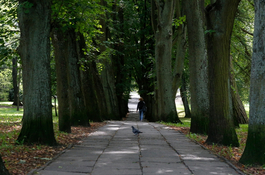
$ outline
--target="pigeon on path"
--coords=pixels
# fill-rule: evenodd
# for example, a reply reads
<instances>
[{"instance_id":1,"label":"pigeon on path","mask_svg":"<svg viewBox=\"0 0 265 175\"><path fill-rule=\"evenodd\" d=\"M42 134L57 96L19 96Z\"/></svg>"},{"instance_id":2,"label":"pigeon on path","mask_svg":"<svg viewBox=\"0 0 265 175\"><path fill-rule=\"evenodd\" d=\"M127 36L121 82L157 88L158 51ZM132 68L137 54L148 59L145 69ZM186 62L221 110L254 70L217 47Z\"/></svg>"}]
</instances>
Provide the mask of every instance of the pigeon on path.
<instances>
[{"instance_id":1,"label":"pigeon on path","mask_svg":"<svg viewBox=\"0 0 265 175\"><path fill-rule=\"evenodd\" d=\"M139 133L143 133L135 128L134 127L133 125L132 127L132 131L135 135L139 135Z\"/></svg>"}]
</instances>

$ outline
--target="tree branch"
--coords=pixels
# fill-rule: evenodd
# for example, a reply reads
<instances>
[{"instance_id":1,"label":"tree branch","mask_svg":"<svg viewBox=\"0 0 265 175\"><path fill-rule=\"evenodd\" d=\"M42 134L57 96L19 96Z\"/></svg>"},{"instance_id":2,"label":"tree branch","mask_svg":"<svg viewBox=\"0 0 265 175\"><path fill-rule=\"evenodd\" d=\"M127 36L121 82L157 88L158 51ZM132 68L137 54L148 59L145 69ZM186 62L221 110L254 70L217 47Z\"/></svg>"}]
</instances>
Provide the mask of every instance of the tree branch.
<instances>
[{"instance_id":1,"label":"tree branch","mask_svg":"<svg viewBox=\"0 0 265 175\"><path fill-rule=\"evenodd\" d=\"M253 36L253 33L249 32L246 30L242 28L241 29L242 31L252 36Z\"/></svg>"}]
</instances>

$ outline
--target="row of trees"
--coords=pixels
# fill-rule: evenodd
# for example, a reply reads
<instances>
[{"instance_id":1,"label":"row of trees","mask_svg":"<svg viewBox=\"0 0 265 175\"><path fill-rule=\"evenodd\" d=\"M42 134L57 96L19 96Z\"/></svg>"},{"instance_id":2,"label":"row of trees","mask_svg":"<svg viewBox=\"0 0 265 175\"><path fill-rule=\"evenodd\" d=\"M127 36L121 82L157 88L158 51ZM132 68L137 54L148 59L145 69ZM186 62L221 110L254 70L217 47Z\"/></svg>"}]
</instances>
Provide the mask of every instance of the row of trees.
<instances>
[{"instance_id":1,"label":"row of trees","mask_svg":"<svg viewBox=\"0 0 265 175\"><path fill-rule=\"evenodd\" d=\"M254 14L254 6L251 1L229 0L182 1L178 0L111 1L105 0L90 1L76 0L53 1L49 0L19 0L17 7L20 34L18 52L22 60L24 105L23 126L17 141L30 144L39 143L52 145L56 144L53 131L51 105L51 57L55 62L57 93L59 104L59 130L66 132L71 132L71 126L76 125L89 126L89 120L98 121L106 119L119 119L127 113L127 104L132 80L136 81L141 96L145 99L148 109L146 116L149 121L163 121L180 122L174 101L176 92L180 86L185 87L188 73L191 101L191 132L208 134L207 144L215 143L226 145L238 146L238 140L234 129L238 124L248 122L245 111L239 96L246 89L249 78L252 32L251 24ZM252 94L250 104L250 132L246 150L241 159L243 163L256 163L263 164L265 160L260 157L265 150L264 148L258 149L257 144L263 138L261 132L264 127L262 114L258 115L254 106L262 96L255 98ZM262 93L260 84L251 84L252 89L251 93ZM257 40L258 45L254 45L253 58L259 59L259 53L255 55L255 47L262 49L262 40ZM256 0L256 16L261 12L262 2ZM262 83L262 73L255 73L251 79L260 78L256 83ZM5 13L12 14L14 6L6 6ZM11 25L16 28L16 14L11 19ZM4 41L11 37L11 32L4 31L8 37ZM7 56L15 50L6 49ZM257 64L261 69L263 64L261 59ZM252 155L251 159L244 159L244 155ZM15 4L10 0L5 0L6 4ZM189 106L185 105L185 111L189 111ZM256 18L255 29L259 29L256 25L258 17ZM254 38L262 34L256 33ZM255 65L253 59L252 72ZM237 88L236 82L241 82ZM252 12L246 11L250 8Z\"/></svg>"}]
</instances>

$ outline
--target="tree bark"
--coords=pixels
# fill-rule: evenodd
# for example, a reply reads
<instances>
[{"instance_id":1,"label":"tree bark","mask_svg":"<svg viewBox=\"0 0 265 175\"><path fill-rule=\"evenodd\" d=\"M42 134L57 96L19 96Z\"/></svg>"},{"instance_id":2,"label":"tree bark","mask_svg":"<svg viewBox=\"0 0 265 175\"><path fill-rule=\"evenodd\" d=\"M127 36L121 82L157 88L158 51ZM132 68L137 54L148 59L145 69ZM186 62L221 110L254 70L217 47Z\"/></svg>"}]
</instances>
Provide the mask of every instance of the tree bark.
<instances>
[{"instance_id":1,"label":"tree bark","mask_svg":"<svg viewBox=\"0 0 265 175\"><path fill-rule=\"evenodd\" d=\"M248 135L245 149L241 158L240 162L244 164L250 164L265 165L265 146L264 142L265 136L265 120L264 113L265 105L264 101L265 97L265 62L264 58L265 50L264 52L265 42L265 23L264 19L265 11L265 4L263 0L255 0L255 15L254 28L253 49L251 70L250 97L250 103L249 124Z\"/></svg>"},{"instance_id":2,"label":"tree bark","mask_svg":"<svg viewBox=\"0 0 265 175\"><path fill-rule=\"evenodd\" d=\"M236 127L239 127L239 124L247 124L248 122L248 118L243 104L241 100L238 92L237 85L235 79L234 70L232 60L232 58L230 58L230 67L231 71L230 75L231 91L232 101L233 109L234 123Z\"/></svg>"},{"instance_id":3,"label":"tree bark","mask_svg":"<svg viewBox=\"0 0 265 175\"><path fill-rule=\"evenodd\" d=\"M180 93L182 100L185 112L185 118L191 118L191 114L188 101L187 94L186 79L185 74L182 74L182 84L180 89Z\"/></svg>"},{"instance_id":4,"label":"tree bark","mask_svg":"<svg viewBox=\"0 0 265 175\"><path fill-rule=\"evenodd\" d=\"M69 102L68 87L68 78L67 74L68 68L68 62L67 58L68 58L67 52L68 48L66 38L67 34L63 33L64 32L59 29L61 27L57 27L52 30L52 41L54 49L55 61L56 70L57 86L58 107L59 119L59 131L68 132L66 133L71 133L71 129L70 110Z\"/></svg>"},{"instance_id":5,"label":"tree bark","mask_svg":"<svg viewBox=\"0 0 265 175\"><path fill-rule=\"evenodd\" d=\"M10 175L10 174L6 168L1 156L0 157L0 174L3 175Z\"/></svg>"},{"instance_id":6,"label":"tree bark","mask_svg":"<svg viewBox=\"0 0 265 175\"><path fill-rule=\"evenodd\" d=\"M231 35L236 12L240 0L236 0L232 1L228 0L219 0L214 3L207 6L206 11L207 31L206 31L208 58L209 91L210 107L209 129L208 136L206 142L210 144L213 143L231 146L239 146L238 141L233 122L232 113L232 103L231 99L229 74L230 68L229 70L230 47Z\"/></svg>"},{"instance_id":7,"label":"tree bark","mask_svg":"<svg viewBox=\"0 0 265 175\"><path fill-rule=\"evenodd\" d=\"M91 64L90 69L91 67L90 72L92 73L90 73L93 79L92 83L93 83L94 90L97 98L97 103L99 110L99 116L97 120L100 121L102 121L106 119L106 118L110 119L111 118L107 112L107 110L106 97L105 99L102 83L96 66L96 62L94 60Z\"/></svg>"},{"instance_id":8,"label":"tree bark","mask_svg":"<svg viewBox=\"0 0 265 175\"><path fill-rule=\"evenodd\" d=\"M206 134L208 132L209 114L209 98L208 87L207 64L207 59L204 30L204 15L203 10L201 7L201 3L204 3L204 1L194 0L192 1L185 1L185 7L186 17L188 29L189 55L189 59L190 81L191 107L191 115L192 115L190 131L194 133Z\"/></svg>"},{"instance_id":9,"label":"tree bark","mask_svg":"<svg viewBox=\"0 0 265 175\"><path fill-rule=\"evenodd\" d=\"M175 53L176 51L176 57L174 60L173 65L174 63L173 76L172 88L174 94L172 98L175 100L175 96L181 84L182 80L182 75L184 67L184 63L186 50L186 30L187 28L185 23L181 24L179 24L179 25L174 32L174 36L175 34L176 36L173 41L174 44L176 48ZM175 18L179 19L179 18L183 16L183 15L181 12L182 8L180 4L179 0L177 0L175 1L176 5L175 12L176 13Z\"/></svg>"},{"instance_id":10,"label":"tree bark","mask_svg":"<svg viewBox=\"0 0 265 175\"><path fill-rule=\"evenodd\" d=\"M19 25L21 34L20 41L19 52L22 60L23 76L23 91L24 89L23 98L24 110L22 128L17 140L19 142L26 144L34 144L32 143L40 144L55 145L56 141L54 135L52 117L51 94L50 69L50 42L49 38L50 34L50 28L51 0L33 0L29 2L25 0L20 0L19 2L20 6L18 12ZM28 2L33 7L25 9L23 5Z\"/></svg>"},{"instance_id":11,"label":"tree bark","mask_svg":"<svg viewBox=\"0 0 265 175\"><path fill-rule=\"evenodd\" d=\"M100 44L99 49L100 47L100 54L102 54L106 55L107 59L103 59L101 62L104 66L102 71L100 75L100 77L103 89L107 110L107 114L106 119L120 119L118 101L116 93L115 81L114 68L112 55L109 53L107 53L106 48L104 44ZM104 19L105 18L101 18L100 21L101 26L102 26L101 30L103 34L100 38L101 43L103 43L109 39L110 37L110 32ZM101 5L105 5L106 7L106 2L103 0L101 0ZM107 17L110 14L106 14Z\"/></svg>"},{"instance_id":12,"label":"tree bark","mask_svg":"<svg viewBox=\"0 0 265 175\"><path fill-rule=\"evenodd\" d=\"M69 29L68 32L67 39L66 39L68 46L67 55L68 53L68 72L67 70L68 76L68 88L69 104L70 108L71 124L73 126L79 126L77 125L86 126L90 126L89 119L87 115L87 111L85 108L84 100L82 92L81 78L80 71L80 67L78 63L79 59L78 54L78 42L76 36L77 35L74 29Z\"/></svg>"},{"instance_id":13,"label":"tree bark","mask_svg":"<svg viewBox=\"0 0 265 175\"><path fill-rule=\"evenodd\" d=\"M118 15L112 20L116 21L114 24L114 28L120 32L115 33L115 39L117 44L114 45L114 50L116 50L116 52L114 56L113 54L114 59L113 59L115 67L115 74L116 80L115 84L116 88L116 92L119 106L119 114L120 120L121 118L126 116L129 111L128 107L128 103L129 95L130 91L131 77L130 73L126 70L128 66L127 61L125 58L124 54L120 53L124 53L125 49L124 45L124 41L121 41L121 37L123 39L125 38L124 29L124 11L122 7L117 7ZM118 19L117 21L114 19Z\"/></svg>"},{"instance_id":14,"label":"tree bark","mask_svg":"<svg viewBox=\"0 0 265 175\"><path fill-rule=\"evenodd\" d=\"M108 119L120 119L119 112L119 108L117 96L116 94L115 79L113 70L114 68L112 61L110 61L105 60L103 61L104 67L104 68L101 73L101 76L100 76L103 87L104 93L106 100L108 115ZM113 56L110 56L110 59L112 60L111 57Z\"/></svg>"},{"instance_id":15,"label":"tree bark","mask_svg":"<svg viewBox=\"0 0 265 175\"><path fill-rule=\"evenodd\" d=\"M78 45L79 46L78 51L79 59L81 62L83 58L87 61L82 63L84 67L81 71L82 92L84 97L85 107L90 120L95 121L103 121L108 116L107 111L106 102L104 94L103 89L97 69L96 64L94 58L88 58L88 56L84 54L84 50L88 49L87 48L84 37L80 32L79 36Z\"/></svg>"},{"instance_id":16,"label":"tree bark","mask_svg":"<svg viewBox=\"0 0 265 175\"><path fill-rule=\"evenodd\" d=\"M172 22L174 13L175 5L175 1L173 0L161 1L163 0L155 0L157 11L157 26L155 34L155 38L156 42L155 47L156 72L157 81L155 94L157 109L157 118L164 121L180 122L176 109L175 100L174 95L175 97L174 91L172 87L173 82L172 67L171 59L172 57Z\"/></svg>"},{"instance_id":17,"label":"tree bark","mask_svg":"<svg viewBox=\"0 0 265 175\"><path fill-rule=\"evenodd\" d=\"M15 105L16 107L18 100L19 96L18 92L17 77L17 71L18 73L17 68L18 70L17 62L17 58L13 58L12 61L13 65L12 72L13 85L14 93L14 100L12 105Z\"/></svg>"}]
</instances>

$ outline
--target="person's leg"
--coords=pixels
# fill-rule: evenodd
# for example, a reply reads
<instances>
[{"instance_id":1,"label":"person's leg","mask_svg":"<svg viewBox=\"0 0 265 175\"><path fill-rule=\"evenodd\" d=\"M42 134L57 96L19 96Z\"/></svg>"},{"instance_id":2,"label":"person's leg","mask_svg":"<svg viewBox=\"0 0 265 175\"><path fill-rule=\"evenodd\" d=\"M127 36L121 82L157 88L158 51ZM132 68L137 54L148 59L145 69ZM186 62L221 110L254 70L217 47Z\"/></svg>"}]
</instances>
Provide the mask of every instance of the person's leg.
<instances>
[{"instance_id":1,"label":"person's leg","mask_svg":"<svg viewBox=\"0 0 265 175\"><path fill-rule=\"evenodd\" d=\"M141 122L141 110L139 110L139 119Z\"/></svg>"},{"instance_id":2,"label":"person's leg","mask_svg":"<svg viewBox=\"0 0 265 175\"><path fill-rule=\"evenodd\" d=\"M143 111L141 111L141 116L140 114L141 118L140 116L142 122L143 120Z\"/></svg>"}]
</instances>

